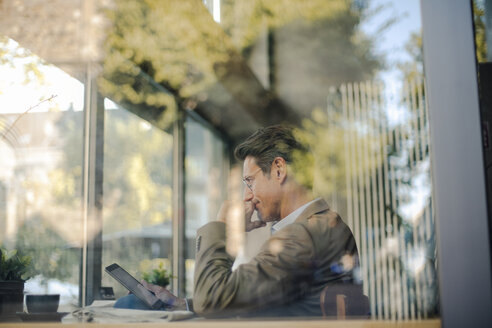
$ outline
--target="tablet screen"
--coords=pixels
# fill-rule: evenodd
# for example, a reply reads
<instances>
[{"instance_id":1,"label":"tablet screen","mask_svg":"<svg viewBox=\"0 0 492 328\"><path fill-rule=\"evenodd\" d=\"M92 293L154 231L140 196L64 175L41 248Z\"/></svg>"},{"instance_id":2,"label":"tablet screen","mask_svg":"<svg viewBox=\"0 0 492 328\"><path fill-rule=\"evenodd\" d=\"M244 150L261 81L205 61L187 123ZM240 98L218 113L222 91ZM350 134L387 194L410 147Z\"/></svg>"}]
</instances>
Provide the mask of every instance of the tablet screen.
<instances>
[{"instance_id":1,"label":"tablet screen","mask_svg":"<svg viewBox=\"0 0 492 328\"><path fill-rule=\"evenodd\" d=\"M155 296L155 294L148 290L139 282L132 276L126 271L117 264L115 263L105 268L106 273L107 272L120 283L137 297L153 309L157 309L163 306L162 301Z\"/></svg>"}]
</instances>

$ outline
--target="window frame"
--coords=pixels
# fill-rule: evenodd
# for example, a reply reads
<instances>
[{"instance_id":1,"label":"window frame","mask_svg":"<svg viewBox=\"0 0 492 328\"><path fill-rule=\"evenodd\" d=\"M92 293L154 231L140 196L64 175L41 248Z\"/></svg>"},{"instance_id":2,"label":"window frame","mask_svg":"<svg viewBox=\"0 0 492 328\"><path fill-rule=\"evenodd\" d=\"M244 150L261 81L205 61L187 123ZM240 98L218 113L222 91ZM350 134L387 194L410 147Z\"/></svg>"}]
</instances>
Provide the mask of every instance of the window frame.
<instances>
[{"instance_id":1,"label":"window frame","mask_svg":"<svg viewBox=\"0 0 492 328\"><path fill-rule=\"evenodd\" d=\"M486 179L483 158L475 49L471 1L421 0L424 58L430 119L430 130L432 150L431 155L437 238L441 313L442 322L445 327L461 327L466 326L485 327L492 322L492 298L490 244L485 183ZM480 250L480 256L471 253Z\"/></svg>"}]
</instances>

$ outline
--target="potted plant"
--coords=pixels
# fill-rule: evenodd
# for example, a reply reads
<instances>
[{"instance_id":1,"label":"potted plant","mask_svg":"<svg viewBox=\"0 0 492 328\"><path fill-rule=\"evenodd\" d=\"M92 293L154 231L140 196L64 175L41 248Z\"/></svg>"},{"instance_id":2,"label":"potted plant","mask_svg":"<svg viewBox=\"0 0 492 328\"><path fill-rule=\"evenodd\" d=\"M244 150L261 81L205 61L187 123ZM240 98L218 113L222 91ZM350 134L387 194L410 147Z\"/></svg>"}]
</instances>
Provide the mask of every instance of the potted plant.
<instances>
[{"instance_id":1,"label":"potted plant","mask_svg":"<svg viewBox=\"0 0 492 328\"><path fill-rule=\"evenodd\" d=\"M17 250L8 251L0 247L0 316L1 320L9 320L16 317L15 314L23 311L23 294L25 281L30 278L32 268L31 263L31 258L32 257L20 254Z\"/></svg>"},{"instance_id":2,"label":"potted plant","mask_svg":"<svg viewBox=\"0 0 492 328\"><path fill-rule=\"evenodd\" d=\"M153 269L148 272L144 272L142 275L142 279L149 283L160 286L165 288L169 285L171 277L172 278L173 278L172 274L167 271L164 267L162 262L160 262L158 266L158 268Z\"/></svg>"}]
</instances>

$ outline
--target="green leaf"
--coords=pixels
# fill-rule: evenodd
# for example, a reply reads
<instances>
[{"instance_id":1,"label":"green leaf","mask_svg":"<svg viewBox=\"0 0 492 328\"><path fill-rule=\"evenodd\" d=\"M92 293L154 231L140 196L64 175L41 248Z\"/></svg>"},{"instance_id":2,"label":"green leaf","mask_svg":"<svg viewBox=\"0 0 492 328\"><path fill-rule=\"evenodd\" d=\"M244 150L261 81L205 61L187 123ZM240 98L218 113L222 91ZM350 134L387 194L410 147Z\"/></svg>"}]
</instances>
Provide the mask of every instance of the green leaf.
<instances>
[{"instance_id":1,"label":"green leaf","mask_svg":"<svg viewBox=\"0 0 492 328\"><path fill-rule=\"evenodd\" d=\"M32 276L32 266L31 264L32 260L30 256L23 255L16 250L9 251L3 248L0 248L0 280L9 281L24 281L28 279Z\"/></svg>"},{"instance_id":2,"label":"green leaf","mask_svg":"<svg viewBox=\"0 0 492 328\"><path fill-rule=\"evenodd\" d=\"M163 268L163 263L161 262L158 267L154 269L149 272L144 272L142 275L142 279L152 284L164 287L168 286L170 282L170 279L174 277L167 270Z\"/></svg>"}]
</instances>

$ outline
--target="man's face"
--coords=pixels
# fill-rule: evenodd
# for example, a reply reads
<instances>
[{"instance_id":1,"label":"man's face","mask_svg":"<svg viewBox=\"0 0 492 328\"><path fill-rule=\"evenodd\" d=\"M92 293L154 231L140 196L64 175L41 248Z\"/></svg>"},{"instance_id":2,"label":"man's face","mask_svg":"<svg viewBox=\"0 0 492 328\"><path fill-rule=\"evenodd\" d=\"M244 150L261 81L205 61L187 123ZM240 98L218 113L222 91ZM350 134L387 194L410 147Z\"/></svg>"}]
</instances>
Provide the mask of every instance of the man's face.
<instances>
[{"instance_id":1,"label":"man's face","mask_svg":"<svg viewBox=\"0 0 492 328\"><path fill-rule=\"evenodd\" d=\"M277 179L265 174L256 163L256 158L249 156L244 160L243 171L243 177L247 185L244 190L244 201L251 202L254 208L257 212L258 217L262 222L276 221L280 219L280 198L281 193L280 184Z\"/></svg>"}]
</instances>

